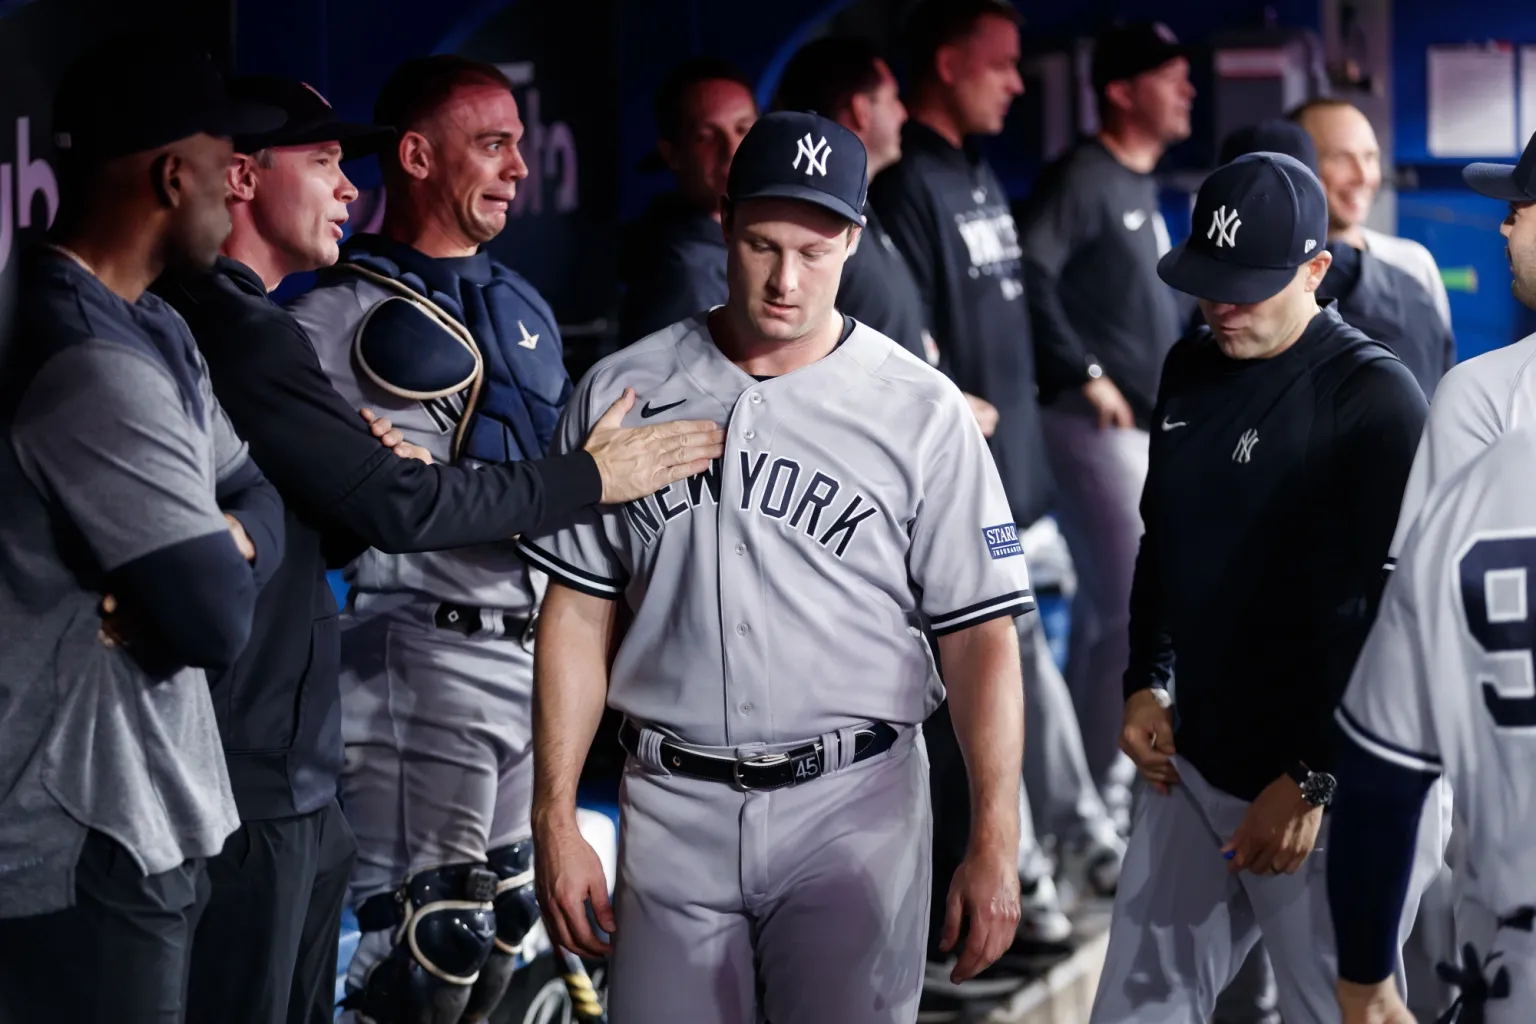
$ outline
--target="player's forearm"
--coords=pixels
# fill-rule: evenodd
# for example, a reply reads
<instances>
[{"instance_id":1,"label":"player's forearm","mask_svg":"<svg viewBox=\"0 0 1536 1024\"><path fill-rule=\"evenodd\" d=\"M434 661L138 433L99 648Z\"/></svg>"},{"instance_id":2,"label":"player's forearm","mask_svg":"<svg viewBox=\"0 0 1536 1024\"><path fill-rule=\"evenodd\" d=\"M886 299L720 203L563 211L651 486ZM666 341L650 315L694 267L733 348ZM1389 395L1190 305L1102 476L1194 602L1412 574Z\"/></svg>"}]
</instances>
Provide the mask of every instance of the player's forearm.
<instances>
[{"instance_id":1,"label":"player's forearm","mask_svg":"<svg viewBox=\"0 0 1536 1024\"><path fill-rule=\"evenodd\" d=\"M1337 766L1339 786L1334 802L1328 841L1328 894L1335 930L1339 975L1343 980L1366 986L1391 977L1397 958L1400 921L1414 863L1418 825L1422 813L1436 813L1437 808L1425 808L1426 797L1436 776L1387 762L1368 753L1351 740L1343 740Z\"/></svg>"},{"instance_id":2,"label":"player's forearm","mask_svg":"<svg viewBox=\"0 0 1536 1024\"><path fill-rule=\"evenodd\" d=\"M535 827L574 823L577 791L581 772L605 706L608 680L607 654L613 632L616 603L580 593L552 582L541 609L537 638L533 708L535 779L533 815Z\"/></svg>"},{"instance_id":3,"label":"player's forearm","mask_svg":"<svg viewBox=\"0 0 1536 1024\"><path fill-rule=\"evenodd\" d=\"M1024 704L1018 640L1012 618L997 618L939 639L954 730L967 768L972 806L971 848L995 842L1018 844L1020 826L1018 805L1024 738Z\"/></svg>"}]
</instances>

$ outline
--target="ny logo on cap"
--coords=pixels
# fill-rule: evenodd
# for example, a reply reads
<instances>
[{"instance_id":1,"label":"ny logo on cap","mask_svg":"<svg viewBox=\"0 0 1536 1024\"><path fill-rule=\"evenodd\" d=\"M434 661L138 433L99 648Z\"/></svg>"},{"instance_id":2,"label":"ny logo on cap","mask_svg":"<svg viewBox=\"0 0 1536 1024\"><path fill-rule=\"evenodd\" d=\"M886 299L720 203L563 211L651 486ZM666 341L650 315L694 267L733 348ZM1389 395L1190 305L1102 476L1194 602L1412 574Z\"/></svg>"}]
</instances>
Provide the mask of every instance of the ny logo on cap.
<instances>
[{"instance_id":1,"label":"ny logo on cap","mask_svg":"<svg viewBox=\"0 0 1536 1024\"><path fill-rule=\"evenodd\" d=\"M797 141L797 153L792 168L799 170L801 158L806 160L806 175L809 176L814 172L827 176L826 161L831 149L824 136L817 142L813 144L811 134L807 133L803 138Z\"/></svg>"},{"instance_id":2,"label":"ny logo on cap","mask_svg":"<svg viewBox=\"0 0 1536 1024\"><path fill-rule=\"evenodd\" d=\"M1235 247L1235 236L1242 222L1238 218L1238 211L1234 208L1230 211L1223 205L1213 212L1212 221L1207 233L1207 238L1215 238L1217 248L1225 247Z\"/></svg>"}]
</instances>

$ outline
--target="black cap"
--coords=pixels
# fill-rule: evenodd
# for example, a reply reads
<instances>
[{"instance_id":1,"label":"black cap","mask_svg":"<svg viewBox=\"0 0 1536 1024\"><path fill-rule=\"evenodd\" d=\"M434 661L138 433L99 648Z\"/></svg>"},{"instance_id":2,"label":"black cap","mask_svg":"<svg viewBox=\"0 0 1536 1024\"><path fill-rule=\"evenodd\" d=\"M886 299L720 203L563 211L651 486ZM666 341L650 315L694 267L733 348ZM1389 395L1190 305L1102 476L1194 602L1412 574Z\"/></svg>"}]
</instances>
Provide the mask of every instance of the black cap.
<instances>
[{"instance_id":1,"label":"black cap","mask_svg":"<svg viewBox=\"0 0 1536 1024\"><path fill-rule=\"evenodd\" d=\"M286 113L286 121L279 127L264 133L235 135L234 146L237 153L251 154L270 147L292 146L335 141L341 143L345 159L372 155L388 145L394 136L393 129L372 124L341 121L328 101L313 87L298 80L276 76L246 76L235 79L230 86L231 96L238 102L257 103L281 109Z\"/></svg>"},{"instance_id":2,"label":"black cap","mask_svg":"<svg viewBox=\"0 0 1536 1024\"><path fill-rule=\"evenodd\" d=\"M1168 27L1160 22L1143 21L1112 26L1097 35L1092 58L1092 81L1095 90L1101 92L1108 83L1132 78L1161 66L1175 59L1188 56L1187 50Z\"/></svg>"},{"instance_id":3,"label":"black cap","mask_svg":"<svg viewBox=\"0 0 1536 1024\"><path fill-rule=\"evenodd\" d=\"M1230 133L1222 144L1219 163L1225 164L1250 153L1263 152L1282 153L1299 161L1316 175L1319 171L1315 144L1309 133L1296 122L1282 118L1271 118L1254 125L1240 128Z\"/></svg>"},{"instance_id":4,"label":"black cap","mask_svg":"<svg viewBox=\"0 0 1536 1024\"><path fill-rule=\"evenodd\" d=\"M799 199L822 207L860 225L864 223L863 211L867 192L867 154L859 137L838 123L813 113L778 111L759 118L740 143L732 162L727 183L727 196L734 204L752 198L776 197Z\"/></svg>"},{"instance_id":5,"label":"black cap","mask_svg":"<svg viewBox=\"0 0 1536 1024\"><path fill-rule=\"evenodd\" d=\"M276 107L233 102L208 52L189 42L160 34L137 32L112 35L75 61L56 91L53 114L55 145L71 159L99 161L151 150L200 133L224 137L274 129L283 123L284 113Z\"/></svg>"},{"instance_id":6,"label":"black cap","mask_svg":"<svg viewBox=\"0 0 1536 1024\"><path fill-rule=\"evenodd\" d=\"M1518 163L1514 165L1480 162L1467 165L1463 170L1463 180L1474 190L1486 196L1508 202L1536 202L1536 135L1526 145Z\"/></svg>"},{"instance_id":7,"label":"black cap","mask_svg":"<svg viewBox=\"0 0 1536 1024\"><path fill-rule=\"evenodd\" d=\"M1326 248L1328 221L1326 197L1317 176L1291 156L1261 151L1244 156L1215 170L1203 183L1197 195L1191 236L1164 256L1156 268L1163 281L1179 291L1214 302L1244 304L1258 303L1279 294L1295 277L1296 269Z\"/></svg>"}]
</instances>

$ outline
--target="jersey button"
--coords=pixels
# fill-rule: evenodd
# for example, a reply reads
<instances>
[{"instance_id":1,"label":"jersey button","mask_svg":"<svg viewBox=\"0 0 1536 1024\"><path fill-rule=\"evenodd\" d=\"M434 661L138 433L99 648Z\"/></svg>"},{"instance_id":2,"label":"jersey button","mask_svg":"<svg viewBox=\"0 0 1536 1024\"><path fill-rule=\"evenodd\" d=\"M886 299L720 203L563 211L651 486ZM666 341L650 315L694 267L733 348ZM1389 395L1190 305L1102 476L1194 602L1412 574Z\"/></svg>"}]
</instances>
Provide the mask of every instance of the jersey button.
<instances>
[{"instance_id":1,"label":"jersey button","mask_svg":"<svg viewBox=\"0 0 1536 1024\"><path fill-rule=\"evenodd\" d=\"M746 545L739 543L735 546L734 550L737 555L744 555L746 551Z\"/></svg>"},{"instance_id":2,"label":"jersey button","mask_svg":"<svg viewBox=\"0 0 1536 1024\"><path fill-rule=\"evenodd\" d=\"M738 635L744 636L749 632L749 628L747 624L743 623L736 626L736 631Z\"/></svg>"},{"instance_id":3,"label":"jersey button","mask_svg":"<svg viewBox=\"0 0 1536 1024\"><path fill-rule=\"evenodd\" d=\"M755 438L755 431L750 429L743 432L743 438L749 441Z\"/></svg>"},{"instance_id":4,"label":"jersey button","mask_svg":"<svg viewBox=\"0 0 1536 1024\"><path fill-rule=\"evenodd\" d=\"M748 399L754 404L761 404L763 400L761 393L753 392Z\"/></svg>"},{"instance_id":5,"label":"jersey button","mask_svg":"<svg viewBox=\"0 0 1536 1024\"><path fill-rule=\"evenodd\" d=\"M740 705L739 710L744 715L749 715L754 711L754 706L749 702Z\"/></svg>"}]
</instances>

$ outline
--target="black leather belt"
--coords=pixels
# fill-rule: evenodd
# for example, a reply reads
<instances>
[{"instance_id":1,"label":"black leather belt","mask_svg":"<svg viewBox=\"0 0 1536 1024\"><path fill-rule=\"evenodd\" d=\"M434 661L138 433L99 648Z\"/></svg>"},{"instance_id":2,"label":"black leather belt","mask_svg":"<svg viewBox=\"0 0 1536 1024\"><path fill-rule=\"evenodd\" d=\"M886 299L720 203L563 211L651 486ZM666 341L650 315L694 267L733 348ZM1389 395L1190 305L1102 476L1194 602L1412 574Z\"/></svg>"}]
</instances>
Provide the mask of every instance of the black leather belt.
<instances>
[{"instance_id":1,"label":"black leather belt","mask_svg":"<svg viewBox=\"0 0 1536 1024\"><path fill-rule=\"evenodd\" d=\"M486 630L482 622L481 611L478 607L445 603L439 604L434 617L435 625L439 628L456 632L466 636L474 636ZM532 641L534 627L538 616L525 617L503 612L501 616L505 636L522 641L526 645Z\"/></svg>"},{"instance_id":2,"label":"black leather belt","mask_svg":"<svg viewBox=\"0 0 1536 1024\"><path fill-rule=\"evenodd\" d=\"M822 769L822 742L818 739L787 751L741 758L702 754L666 740L660 744L660 757L664 769L685 776L725 783L742 790L768 790L795 786L819 777ZM899 735L894 726L879 722L856 731L854 764L888 751ZM631 756L638 756L641 728L626 717L619 731L619 743Z\"/></svg>"}]
</instances>

